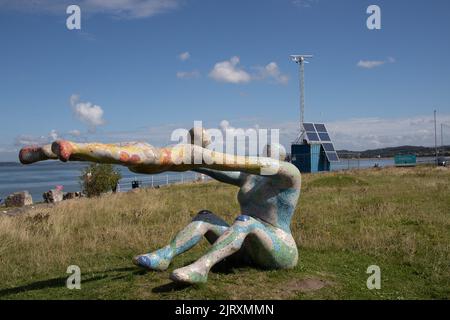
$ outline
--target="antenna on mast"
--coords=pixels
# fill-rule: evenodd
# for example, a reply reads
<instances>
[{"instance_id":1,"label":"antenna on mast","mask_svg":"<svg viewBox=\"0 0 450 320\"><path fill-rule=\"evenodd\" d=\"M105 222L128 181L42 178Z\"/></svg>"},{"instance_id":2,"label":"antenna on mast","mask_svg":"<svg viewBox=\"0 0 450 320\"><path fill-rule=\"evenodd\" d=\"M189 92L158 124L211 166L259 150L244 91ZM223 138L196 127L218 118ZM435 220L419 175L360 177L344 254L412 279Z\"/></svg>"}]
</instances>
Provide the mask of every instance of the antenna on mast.
<instances>
[{"instance_id":1,"label":"antenna on mast","mask_svg":"<svg viewBox=\"0 0 450 320\"><path fill-rule=\"evenodd\" d=\"M304 64L309 62L305 60L313 57L313 55L307 54L303 54L301 55L290 55L291 59L299 65L300 88L300 133L298 137L296 139L295 143L298 143L302 141L303 136L305 132L304 131L303 125L304 121Z\"/></svg>"}]
</instances>

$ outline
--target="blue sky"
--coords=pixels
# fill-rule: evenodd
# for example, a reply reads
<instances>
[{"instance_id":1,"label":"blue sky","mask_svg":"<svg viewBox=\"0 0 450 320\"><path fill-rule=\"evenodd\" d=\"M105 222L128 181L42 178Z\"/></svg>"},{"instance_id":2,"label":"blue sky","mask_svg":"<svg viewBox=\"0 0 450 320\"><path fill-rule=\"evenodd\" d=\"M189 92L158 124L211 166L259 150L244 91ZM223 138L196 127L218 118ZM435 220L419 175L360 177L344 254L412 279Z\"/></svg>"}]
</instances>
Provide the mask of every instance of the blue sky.
<instances>
[{"instance_id":1,"label":"blue sky","mask_svg":"<svg viewBox=\"0 0 450 320\"><path fill-rule=\"evenodd\" d=\"M190 128L195 120L202 120L207 127L218 127L226 119L229 126L279 128L285 144L295 138L299 115L297 66L289 60L289 54L311 53L315 56L306 67L306 120L327 122L337 147L358 150L403 144L430 145L434 144L433 109L438 110L438 121L449 124L444 130L444 141L450 144L450 2L443 0L423 1L303 0L216 1L200 0L121 0L108 3L94 0L72 1L10 1L0 0L0 108L3 120L0 129L0 161L16 160L18 148L27 143L44 143L56 138L110 142L114 141L145 140L156 145L168 143L172 129L180 127ZM67 30L66 25L66 8L68 4L78 4L81 9L81 30ZM366 27L367 7L373 3L381 7L381 30L370 30Z\"/></svg>"}]
</instances>

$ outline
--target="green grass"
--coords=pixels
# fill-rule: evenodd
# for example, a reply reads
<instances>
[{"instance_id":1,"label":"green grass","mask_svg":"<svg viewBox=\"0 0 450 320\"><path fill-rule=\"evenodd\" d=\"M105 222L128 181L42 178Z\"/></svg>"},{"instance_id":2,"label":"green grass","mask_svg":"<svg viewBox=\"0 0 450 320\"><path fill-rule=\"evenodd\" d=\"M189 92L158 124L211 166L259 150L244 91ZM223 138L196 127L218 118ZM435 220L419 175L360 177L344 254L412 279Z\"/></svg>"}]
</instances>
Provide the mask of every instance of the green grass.
<instances>
[{"instance_id":1,"label":"green grass","mask_svg":"<svg viewBox=\"0 0 450 320\"><path fill-rule=\"evenodd\" d=\"M298 267L291 270L267 271L244 267L236 267L225 261L212 270L207 285L193 286L174 285L168 278L171 270L186 265L201 256L209 246L205 241L190 251L176 258L167 272L146 272L132 265L131 259L134 255L150 251L166 244L177 231L185 226L198 211L206 208L218 214L231 223L240 210L236 200L237 188L215 182L177 185L159 189L146 189L138 192L106 196L99 198L66 201L54 206L38 206L24 214L14 217L0 216L0 299L449 299L450 293L450 170L445 168L419 167L362 170L311 175L303 175L302 193L291 227L300 252ZM65 287L67 267L72 264L80 266L82 274L81 290L70 290ZM381 290L368 290L366 285L368 265L378 265L381 269ZM328 284L321 289L308 291L301 290L304 279L318 279Z\"/></svg>"}]
</instances>

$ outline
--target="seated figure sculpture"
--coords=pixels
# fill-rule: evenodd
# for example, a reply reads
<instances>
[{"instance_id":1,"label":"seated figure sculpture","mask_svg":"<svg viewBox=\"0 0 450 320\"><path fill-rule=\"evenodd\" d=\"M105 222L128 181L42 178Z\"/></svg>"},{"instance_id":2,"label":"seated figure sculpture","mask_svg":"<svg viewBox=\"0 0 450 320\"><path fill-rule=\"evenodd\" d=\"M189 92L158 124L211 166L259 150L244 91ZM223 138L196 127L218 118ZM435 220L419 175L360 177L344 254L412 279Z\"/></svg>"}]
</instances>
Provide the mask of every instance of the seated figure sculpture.
<instances>
[{"instance_id":1,"label":"seated figure sculpture","mask_svg":"<svg viewBox=\"0 0 450 320\"><path fill-rule=\"evenodd\" d=\"M202 133L203 145L181 144L169 147L157 148L145 143L121 143L117 144L79 143L62 140L56 141L49 145L38 147L25 147L20 150L19 159L24 164L50 159L59 159L63 161L87 161L123 165L137 173L152 174L168 171L185 171L190 170L205 174L221 182L238 186L239 190L237 198L240 205L240 213L231 226L215 214L207 210L200 211L190 224L180 231L168 245L153 252L139 255L133 258L133 263L150 270L166 270L173 258L195 246L204 237L213 245L207 253L190 265L174 270L170 276L173 281L192 284L206 282L210 270L216 263L230 256L237 257L265 269L287 269L296 266L298 259L298 250L290 230L290 225L300 193L301 183L301 174L295 166L285 161L283 152L278 152L279 159L270 158L276 145L269 146L268 157L248 157L229 155L212 151L206 148L207 141L204 129ZM187 155L193 158L200 155L201 164L191 164L180 160ZM263 174L265 169L277 167L275 174ZM195 131L191 130L191 138Z\"/></svg>"}]
</instances>

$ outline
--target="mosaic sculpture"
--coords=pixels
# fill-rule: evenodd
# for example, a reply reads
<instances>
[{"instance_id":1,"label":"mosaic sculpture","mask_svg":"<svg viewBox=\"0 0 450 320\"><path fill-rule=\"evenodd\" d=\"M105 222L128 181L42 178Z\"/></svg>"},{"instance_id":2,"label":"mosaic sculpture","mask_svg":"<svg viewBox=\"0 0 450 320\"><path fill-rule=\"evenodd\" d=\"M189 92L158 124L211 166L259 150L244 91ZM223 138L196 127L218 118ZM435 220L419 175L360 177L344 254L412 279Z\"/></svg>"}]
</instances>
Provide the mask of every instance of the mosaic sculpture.
<instances>
[{"instance_id":1,"label":"mosaic sculpture","mask_svg":"<svg viewBox=\"0 0 450 320\"><path fill-rule=\"evenodd\" d=\"M168 171L185 171L190 170L205 174L219 181L240 187L238 197L241 213L231 226L212 212L205 210L200 211L188 226L179 232L167 246L153 252L135 256L133 261L136 265L152 270L166 270L174 257L188 250L197 244L204 236L212 245L207 253L190 265L174 270L169 277L174 281L193 284L206 282L210 270L216 263L232 255L243 261L248 261L260 267L270 269L285 269L294 267L298 260L298 250L290 230L290 225L300 193L301 183L301 175L297 168L284 160L284 155L281 151L279 159L264 157L247 157L226 155L204 148L208 143L204 130L202 134L203 145L181 144L169 147L157 148L145 143L102 144L98 143L78 143L60 140L42 147L25 147L20 151L19 158L23 165L49 159L59 159L63 161L87 161L123 165L133 172L147 174L152 174ZM199 156L201 160L200 164L191 164L181 161L187 156L193 158ZM264 169L277 167L276 174L263 174ZM274 154L273 150L276 146L272 145L267 154ZM228 161L224 161L225 156L229 156Z\"/></svg>"}]
</instances>

